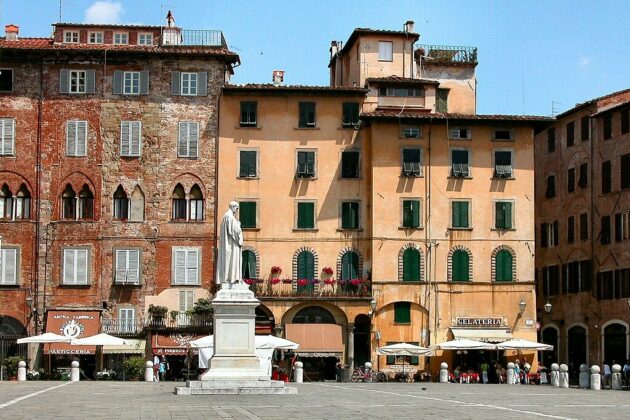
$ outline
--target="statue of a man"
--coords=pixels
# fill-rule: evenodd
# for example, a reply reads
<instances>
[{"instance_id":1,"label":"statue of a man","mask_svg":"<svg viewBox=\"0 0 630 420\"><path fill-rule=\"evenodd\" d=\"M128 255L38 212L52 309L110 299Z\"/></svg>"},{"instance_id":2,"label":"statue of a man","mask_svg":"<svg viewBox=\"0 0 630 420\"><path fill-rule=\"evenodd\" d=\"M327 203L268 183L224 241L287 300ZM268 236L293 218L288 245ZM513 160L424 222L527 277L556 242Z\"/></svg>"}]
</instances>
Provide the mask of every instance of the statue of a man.
<instances>
[{"instance_id":1,"label":"statue of a man","mask_svg":"<svg viewBox=\"0 0 630 420\"><path fill-rule=\"evenodd\" d=\"M216 282L218 284L231 284L240 282L242 279L242 254L241 250L243 243L243 238L240 221L235 217L239 209L239 204L233 200L229 205L229 208L224 215L220 227L220 240L218 248L218 252Z\"/></svg>"}]
</instances>

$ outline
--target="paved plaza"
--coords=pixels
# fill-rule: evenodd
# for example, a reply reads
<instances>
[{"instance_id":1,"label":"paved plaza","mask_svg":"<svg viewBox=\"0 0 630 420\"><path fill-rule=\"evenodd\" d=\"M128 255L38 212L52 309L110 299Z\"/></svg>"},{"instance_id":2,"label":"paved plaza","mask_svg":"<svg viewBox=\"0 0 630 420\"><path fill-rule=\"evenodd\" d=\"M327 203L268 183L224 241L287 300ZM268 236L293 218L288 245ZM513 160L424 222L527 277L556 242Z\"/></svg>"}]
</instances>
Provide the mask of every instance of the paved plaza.
<instances>
[{"instance_id":1,"label":"paved plaza","mask_svg":"<svg viewBox=\"0 0 630 420\"><path fill-rule=\"evenodd\" d=\"M7 419L249 419L344 419L349 418L372 419L398 419L421 418L452 419L526 419L530 418L589 419L627 418L630 407L630 394L626 391L594 391L551 388L547 386L470 385L423 383L375 383L371 384L307 383L298 385L299 396L177 396L172 393L175 383L113 382L42 382L0 382L0 419Z\"/></svg>"}]
</instances>

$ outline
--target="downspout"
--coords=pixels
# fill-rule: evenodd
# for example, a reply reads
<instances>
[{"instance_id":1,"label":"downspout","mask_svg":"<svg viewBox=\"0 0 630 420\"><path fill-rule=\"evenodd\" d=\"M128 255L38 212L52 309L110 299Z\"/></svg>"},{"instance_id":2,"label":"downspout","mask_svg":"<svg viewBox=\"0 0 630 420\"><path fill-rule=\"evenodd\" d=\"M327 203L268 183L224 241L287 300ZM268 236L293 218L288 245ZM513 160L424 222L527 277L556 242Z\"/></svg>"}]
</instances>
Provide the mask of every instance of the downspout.
<instances>
[{"instance_id":1,"label":"downspout","mask_svg":"<svg viewBox=\"0 0 630 420\"><path fill-rule=\"evenodd\" d=\"M43 57L40 61L39 78L39 87L37 107L38 107L37 137L36 148L36 161L35 204L36 218L34 248L34 288L32 281L33 297L33 303L36 315L34 322L35 335L38 335L38 326L39 290L39 265L40 261L39 244L41 228L41 172L42 136L43 114L43 68L44 64ZM44 306L41 307L43 312Z\"/></svg>"},{"instance_id":2,"label":"downspout","mask_svg":"<svg viewBox=\"0 0 630 420\"><path fill-rule=\"evenodd\" d=\"M427 266L425 270L427 278L427 310L430 317L431 311L431 300L432 278L431 274L433 266L433 256L434 252L433 247L434 246L431 242L431 170L432 122L432 118L429 121L427 158L427 173L425 177L425 201L426 205L425 220L425 242L427 250ZM436 322L437 314L434 314L433 333L436 334L437 330ZM430 337L431 329L426 333L429 340L428 344L431 343ZM435 307L437 310L437 292L435 293L436 303ZM429 327L431 328L430 320L429 322Z\"/></svg>"},{"instance_id":3,"label":"downspout","mask_svg":"<svg viewBox=\"0 0 630 420\"><path fill-rule=\"evenodd\" d=\"M215 159L214 166L215 164L214 187L214 218L213 225L214 223L213 246L213 264L214 270L213 280L210 289L216 291L216 265L218 254L218 212L219 186L218 182L219 178L218 173L219 169L220 119L220 108L222 95L226 80L225 72L223 72L223 81L217 100L217 104L216 108L217 112L216 135L215 148Z\"/></svg>"}]
</instances>

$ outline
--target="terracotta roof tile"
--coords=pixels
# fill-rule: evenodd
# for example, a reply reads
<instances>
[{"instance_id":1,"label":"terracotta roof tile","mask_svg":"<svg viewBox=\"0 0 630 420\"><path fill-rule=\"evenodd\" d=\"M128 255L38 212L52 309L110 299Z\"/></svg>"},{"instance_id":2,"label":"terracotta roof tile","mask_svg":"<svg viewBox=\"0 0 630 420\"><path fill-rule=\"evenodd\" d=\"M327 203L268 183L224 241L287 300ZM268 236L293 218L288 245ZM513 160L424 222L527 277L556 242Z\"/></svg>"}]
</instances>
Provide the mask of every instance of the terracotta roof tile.
<instances>
[{"instance_id":1,"label":"terracotta roof tile","mask_svg":"<svg viewBox=\"0 0 630 420\"><path fill-rule=\"evenodd\" d=\"M355 28L340 52L342 54L346 54L359 36L360 35L365 35L372 34L406 36L410 36L414 42L420 38L420 34L415 32L410 32L395 30L369 29L371 28Z\"/></svg>"},{"instance_id":2,"label":"terracotta roof tile","mask_svg":"<svg viewBox=\"0 0 630 420\"><path fill-rule=\"evenodd\" d=\"M572 108L555 116L557 118L561 118L587 106L595 104L600 101L614 96L630 92L630 89L626 89L618 91L608 94L577 104Z\"/></svg>"},{"instance_id":3,"label":"terracotta roof tile","mask_svg":"<svg viewBox=\"0 0 630 420\"><path fill-rule=\"evenodd\" d=\"M429 79L425 79L419 78L421 79L406 78L393 75L394 76L382 77L374 77L365 79L368 82L380 83L405 84L437 84L441 83L437 80Z\"/></svg>"},{"instance_id":4,"label":"terracotta roof tile","mask_svg":"<svg viewBox=\"0 0 630 420\"><path fill-rule=\"evenodd\" d=\"M552 122L555 118L543 116L519 115L510 115L492 114L488 115L474 114L442 113L402 113L394 111L376 111L361 114L361 118L366 120L373 119L398 119L449 120L463 120L494 121L517 122L521 121L526 122Z\"/></svg>"},{"instance_id":5,"label":"terracotta roof tile","mask_svg":"<svg viewBox=\"0 0 630 420\"><path fill-rule=\"evenodd\" d=\"M250 84L232 85L228 85L224 86L224 92L260 92L271 93L275 92L280 93L330 93L339 94L364 95L367 93L367 89L356 87L313 86L309 85L281 85L248 83Z\"/></svg>"},{"instance_id":6,"label":"terracotta roof tile","mask_svg":"<svg viewBox=\"0 0 630 420\"><path fill-rule=\"evenodd\" d=\"M144 28L149 29L160 29L164 26L156 25L152 25L114 24L102 24L80 23L70 23L65 22L61 23L55 23L51 26L66 27L74 27L97 28L101 29L108 28L127 28L140 29Z\"/></svg>"}]
</instances>

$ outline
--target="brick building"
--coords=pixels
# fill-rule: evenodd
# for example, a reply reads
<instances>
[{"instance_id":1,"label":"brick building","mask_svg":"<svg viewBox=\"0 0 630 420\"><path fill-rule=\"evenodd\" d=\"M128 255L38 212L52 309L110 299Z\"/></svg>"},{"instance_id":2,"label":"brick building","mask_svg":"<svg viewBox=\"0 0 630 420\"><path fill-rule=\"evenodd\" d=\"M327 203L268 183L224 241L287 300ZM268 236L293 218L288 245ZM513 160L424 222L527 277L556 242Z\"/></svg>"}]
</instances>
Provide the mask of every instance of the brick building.
<instances>
[{"instance_id":1,"label":"brick building","mask_svg":"<svg viewBox=\"0 0 630 420\"><path fill-rule=\"evenodd\" d=\"M159 346L159 334L166 348L175 344L168 337L168 332L208 333L208 325L198 325L185 314L199 298L208 297L214 276L215 188L215 142L217 135L217 109L220 90L240 60L237 55L229 51L221 31L189 31L173 26L171 19L166 26L95 25L62 23L53 25L52 38L19 38L18 26L8 25L5 38L0 38L0 121L2 137L0 155L0 229L3 269L0 281L0 324L4 354L26 351L15 346L15 337L56 329L82 330L86 334L103 331L134 336L143 332L149 303L176 311L169 322L154 324L152 345ZM53 353L66 354L75 351L59 345Z\"/></svg>"}]
</instances>

